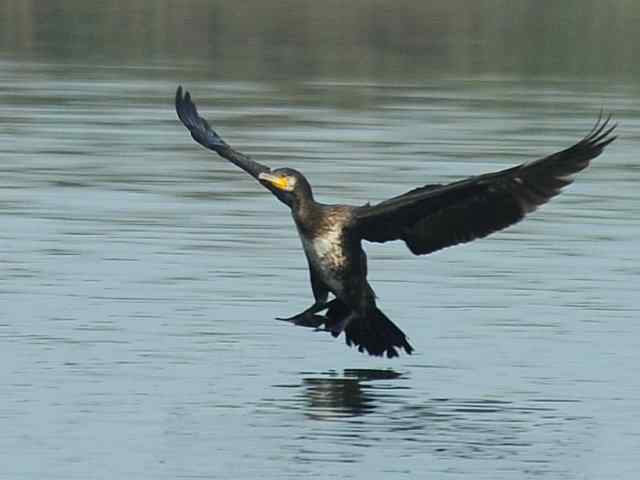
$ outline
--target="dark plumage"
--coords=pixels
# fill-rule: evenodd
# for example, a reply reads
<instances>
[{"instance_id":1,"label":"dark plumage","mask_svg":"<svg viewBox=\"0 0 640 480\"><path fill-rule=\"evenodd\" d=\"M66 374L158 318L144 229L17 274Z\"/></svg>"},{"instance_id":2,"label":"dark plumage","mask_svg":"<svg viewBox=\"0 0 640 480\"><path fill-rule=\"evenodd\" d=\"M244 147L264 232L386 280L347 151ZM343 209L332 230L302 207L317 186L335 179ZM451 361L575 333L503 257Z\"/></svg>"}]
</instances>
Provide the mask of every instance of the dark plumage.
<instances>
[{"instance_id":1,"label":"dark plumage","mask_svg":"<svg viewBox=\"0 0 640 480\"><path fill-rule=\"evenodd\" d=\"M427 185L374 205L354 206L321 204L314 199L311 186L300 172L287 168L273 170L234 150L199 115L189 93L178 87L175 99L176 110L180 119L198 143L216 152L251 175L290 208L308 261L314 304L301 313L285 319L295 324L329 331L335 337L344 332L346 343L372 355L397 356L399 348L410 354L413 350L404 333L377 308L374 293L367 280L367 260L361 241L382 242L402 239L414 254L423 255L450 246L480 238L514 224L556 195L573 180L573 176L588 166L616 137L611 135L616 126L600 116L591 132L572 147L540 159L497 172L481 175L444 185ZM329 301L329 292L336 297Z\"/></svg>"}]
</instances>

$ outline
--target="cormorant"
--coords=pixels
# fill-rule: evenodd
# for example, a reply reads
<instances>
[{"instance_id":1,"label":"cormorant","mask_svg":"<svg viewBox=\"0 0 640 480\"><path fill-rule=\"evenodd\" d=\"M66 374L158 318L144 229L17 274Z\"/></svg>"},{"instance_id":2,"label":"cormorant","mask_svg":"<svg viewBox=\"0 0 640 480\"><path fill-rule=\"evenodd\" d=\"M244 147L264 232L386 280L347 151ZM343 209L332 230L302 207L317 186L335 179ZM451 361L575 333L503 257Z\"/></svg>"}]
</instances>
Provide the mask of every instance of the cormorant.
<instances>
[{"instance_id":1,"label":"cormorant","mask_svg":"<svg viewBox=\"0 0 640 480\"><path fill-rule=\"evenodd\" d=\"M344 332L347 345L354 345L371 355L396 357L400 348L410 355L413 350L404 333L377 308L374 292L367 280L367 260L361 241L380 242L403 240L414 255L424 255L446 247L483 237L514 224L556 195L573 180L573 175L587 167L616 137L611 135L616 126L609 124L610 116L603 121L601 114L592 130L576 144L562 151L500 171L476 176L447 184L428 184L374 205L355 206L323 204L315 201L309 181L299 172L290 168L270 169L235 150L220 137L198 113L189 93L177 87L175 105L178 116L196 142L214 151L249 174L290 208L308 263L314 303L301 313L284 319L295 324L328 331L335 337ZM335 298L328 301L330 292Z\"/></svg>"}]
</instances>

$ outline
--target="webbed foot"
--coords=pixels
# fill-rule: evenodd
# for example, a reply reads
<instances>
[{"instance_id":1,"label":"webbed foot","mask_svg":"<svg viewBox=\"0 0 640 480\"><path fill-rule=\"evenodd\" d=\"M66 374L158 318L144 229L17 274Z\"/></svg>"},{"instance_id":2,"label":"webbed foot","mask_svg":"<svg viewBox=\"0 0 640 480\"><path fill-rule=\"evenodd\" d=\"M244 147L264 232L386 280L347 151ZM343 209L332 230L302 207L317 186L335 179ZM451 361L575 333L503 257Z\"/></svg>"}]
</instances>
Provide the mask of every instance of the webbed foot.
<instances>
[{"instance_id":1,"label":"webbed foot","mask_svg":"<svg viewBox=\"0 0 640 480\"><path fill-rule=\"evenodd\" d=\"M313 328L317 328L316 329L326 322L326 318L322 315L303 313L295 315L291 317L285 318L276 318L276 320L284 321L292 323L295 325Z\"/></svg>"},{"instance_id":2,"label":"webbed foot","mask_svg":"<svg viewBox=\"0 0 640 480\"><path fill-rule=\"evenodd\" d=\"M331 322L327 322L327 319L325 318L325 327L317 327L314 331L322 331L331 333L334 338L339 336L346 328L350 322L353 316L348 315L337 321Z\"/></svg>"},{"instance_id":3,"label":"webbed foot","mask_svg":"<svg viewBox=\"0 0 640 480\"><path fill-rule=\"evenodd\" d=\"M311 306L302 312L287 318L276 318L277 320L290 322L296 325L315 328L319 328L322 324L326 324L327 320L326 316L315 314L318 312L332 307L336 303L336 299L329 302L321 301L317 301Z\"/></svg>"}]
</instances>

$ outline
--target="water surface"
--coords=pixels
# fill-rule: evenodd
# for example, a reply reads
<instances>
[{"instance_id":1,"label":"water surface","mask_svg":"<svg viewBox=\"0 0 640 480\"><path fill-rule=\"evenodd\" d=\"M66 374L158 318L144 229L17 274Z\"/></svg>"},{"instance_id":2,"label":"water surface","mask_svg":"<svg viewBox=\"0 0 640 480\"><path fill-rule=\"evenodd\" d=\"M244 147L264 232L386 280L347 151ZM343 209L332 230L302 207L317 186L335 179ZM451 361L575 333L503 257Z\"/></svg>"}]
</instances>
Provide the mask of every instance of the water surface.
<instances>
[{"instance_id":1,"label":"water surface","mask_svg":"<svg viewBox=\"0 0 640 480\"><path fill-rule=\"evenodd\" d=\"M0 81L0 340L0 474L4 478L168 478L441 478L516 479L635 478L640 450L638 279L640 103L633 83L554 78L526 82L506 76L444 77L420 82L314 79L289 82L204 80L187 68L164 66L121 67L5 60ZM171 98L179 81L192 91L202 110L229 142L272 167L287 165L305 171L322 202L375 202L423 183L448 181L525 161L567 147L588 132L602 107L615 113L620 137L567 192L517 226L483 241L414 258L403 245L369 245L370 277L383 310L407 332L417 352L393 361L366 357L323 334L277 322L272 318L298 312L312 301L306 264L288 212L244 174L194 143L176 119Z\"/></svg>"}]
</instances>

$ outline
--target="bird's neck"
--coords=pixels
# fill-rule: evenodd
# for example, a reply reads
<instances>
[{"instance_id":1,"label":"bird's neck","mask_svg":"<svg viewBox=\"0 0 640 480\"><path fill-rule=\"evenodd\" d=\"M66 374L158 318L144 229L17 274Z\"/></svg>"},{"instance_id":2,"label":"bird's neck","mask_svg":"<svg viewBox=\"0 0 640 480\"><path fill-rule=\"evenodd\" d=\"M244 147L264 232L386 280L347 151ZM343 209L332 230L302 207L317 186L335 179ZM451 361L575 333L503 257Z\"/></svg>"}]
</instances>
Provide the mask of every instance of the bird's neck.
<instances>
[{"instance_id":1,"label":"bird's neck","mask_svg":"<svg viewBox=\"0 0 640 480\"><path fill-rule=\"evenodd\" d=\"M291 207L292 216L300 229L304 230L309 227L310 227L314 220L318 215L321 206L316 202L314 200L312 196L306 196L295 200Z\"/></svg>"}]
</instances>

